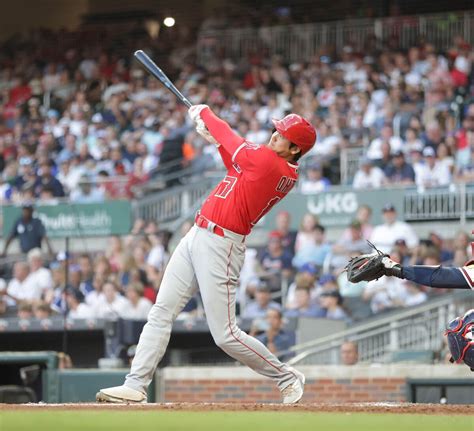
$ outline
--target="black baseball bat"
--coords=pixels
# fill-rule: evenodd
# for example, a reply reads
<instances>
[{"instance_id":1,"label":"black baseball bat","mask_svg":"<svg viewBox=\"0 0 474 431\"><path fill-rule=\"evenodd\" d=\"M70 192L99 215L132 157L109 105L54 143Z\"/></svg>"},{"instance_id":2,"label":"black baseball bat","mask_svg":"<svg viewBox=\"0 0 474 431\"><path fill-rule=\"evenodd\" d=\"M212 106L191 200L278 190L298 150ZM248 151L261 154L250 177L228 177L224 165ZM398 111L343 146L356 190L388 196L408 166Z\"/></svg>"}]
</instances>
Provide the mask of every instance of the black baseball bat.
<instances>
[{"instance_id":1,"label":"black baseball bat","mask_svg":"<svg viewBox=\"0 0 474 431\"><path fill-rule=\"evenodd\" d=\"M152 74L155 78L159 80L184 104L189 108L192 106L192 103L181 93L167 76L145 52L141 50L137 50L134 54L135 58L143 65L148 72Z\"/></svg>"}]
</instances>

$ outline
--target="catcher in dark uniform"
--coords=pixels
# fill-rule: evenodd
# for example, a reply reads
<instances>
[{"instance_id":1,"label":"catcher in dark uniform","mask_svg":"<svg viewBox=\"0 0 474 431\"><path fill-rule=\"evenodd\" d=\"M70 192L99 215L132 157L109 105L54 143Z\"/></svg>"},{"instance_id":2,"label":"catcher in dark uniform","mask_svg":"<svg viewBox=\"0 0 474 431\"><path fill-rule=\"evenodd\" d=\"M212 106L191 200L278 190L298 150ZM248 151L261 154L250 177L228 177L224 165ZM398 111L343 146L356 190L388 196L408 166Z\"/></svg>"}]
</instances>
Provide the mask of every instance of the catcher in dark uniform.
<instances>
[{"instance_id":1,"label":"catcher in dark uniform","mask_svg":"<svg viewBox=\"0 0 474 431\"><path fill-rule=\"evenodd\" d=\"M465 289L474 289L474 261L469 261L462 267L457 268L451 267L417 265L413 266L403 266L390 259L389 255L383 253L370 243L376 253L360 255L350 260L346 267L348 281L355 283L363 280L368 281L375 280L383 276L392 276L409 280L415 283L436 288ZM445 333L448 339L448 344L452 357L450 362L465 363L474 371L474 309L466 312L463 317L458 317L449 323Z\"/></svg>"}]
</instances>

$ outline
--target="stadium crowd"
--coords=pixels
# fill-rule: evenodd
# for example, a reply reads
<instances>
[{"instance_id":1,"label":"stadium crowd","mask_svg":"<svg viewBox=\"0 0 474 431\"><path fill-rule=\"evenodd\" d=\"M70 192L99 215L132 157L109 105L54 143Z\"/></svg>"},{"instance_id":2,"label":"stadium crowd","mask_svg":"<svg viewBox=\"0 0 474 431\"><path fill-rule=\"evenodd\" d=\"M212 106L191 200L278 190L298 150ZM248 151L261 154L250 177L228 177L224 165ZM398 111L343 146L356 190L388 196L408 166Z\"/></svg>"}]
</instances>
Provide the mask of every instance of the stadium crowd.
<instances>
[{"instance_id":1,"label":"stadium crowd","mask_svg":"<svg viewBox=\"0 0 474 431\"><path fill-rule=\"evenodd\" d=\"M340 183L340 153L348 147L360 148L364 155L352 181L354 188L365 189L413 184L421 188L449 185L457 181L471 181L474 173L474 146L473 49L459 38L448 52L437 52L435 46L425 40L405 51L388 44L381 52L375 40L368 38L363 55L348 44L337 56L327 47L321 47L321 55L302 63L286 64L280 56L268 57L257 54L236 62L218 57L196 66L195 51L177 38L174 51L167 51L142 32L120 40L103 37L100 46L76 33L36 32L26 39L7 42L0 51L0 203L54 202L64 196L77 203L96 202L118 197L133 197L140 185L153 178L161 168L183 168L192 176L221 166L218 151L195 133L184 109L166 89L143 72L130 58L135 46L148 46L193 104L207 103L249 141L258 144L266 143L272 132L271 118L280 118L290 111L306 116L318 129L317 143L302 165L303 174L298 186L303 193L313 194ZM305 215L297 232L290 230L289 213L277 215L277 230L271 232L264 250L248 249L239 293L241 316L255 320L252 331L277 330L282 317L322 317L350 321L396 308L424 302L433 292L396 278L380 282L348 284L342 269L350 256L368 251L366 238L401 262L460 265L467 260L469 237L461 232L453 239L444 239L434 232L422 242L407 224L398 220L395 208L388 202L383 211L384 224L372 227L370 207L362 207L339 241L330 245L316 216ZM137 220L129 237L112 239L103 254L58 255L48 260L37 247L27 250L27 259L15 263L10 281L0 280L2 312L14 309L19 318L38 317L67 313L69 318L144 319L159 289L160 278L168 257L170 233L159 229L154 221ZM197 295L186 307L180 318L199 316L203 311Z\"/></svg>"},{"instance_id":2,"label":"stadium crowd","mask_svg":"<svg viewBox=\"0 0 474 431\"><path fill-rule=\"evenodd\" d=\"M305 193L315 193L340 182L339 161L341 150L348 147L360 147L364 155L353 181L354 188L377 188L382 186L415 184L423 188L450 184L455 181L470 181L473 171L474 121L472 48L461 39L456 39L448 52L438 53L433 45L425 41L404 51L388 45L380 52L374 39L368 38L363 55L348 45L336 56L326 47L321 47L321 55L302 63L286 64L281 57L250 56L237 62L227 59L214 58L198 66L192 49L181 43L166 57L143 33L127 42L104 38L102 45L86 44L89 39L78 34L39 32L24 40L10 41L3 46L0 61L0 203L17 202L32 198L50 200L67 196L75 202L92 202L114 197L133 196L135 187L153 177L159 167L188 168L189 173L199 175L206 170L221 167L218 152L194 132L184 109L156 80L146 75L131 58L134 42L150 47L155 56L167 58L166 65L176 82L193 103L208 103L243 136L257 144L266 143L272 131L271 118L280 118L290 111L303 115L316 125L318 132L317 144L303 165L306 170L299 187Z\"/></svg>"}]
</instances>

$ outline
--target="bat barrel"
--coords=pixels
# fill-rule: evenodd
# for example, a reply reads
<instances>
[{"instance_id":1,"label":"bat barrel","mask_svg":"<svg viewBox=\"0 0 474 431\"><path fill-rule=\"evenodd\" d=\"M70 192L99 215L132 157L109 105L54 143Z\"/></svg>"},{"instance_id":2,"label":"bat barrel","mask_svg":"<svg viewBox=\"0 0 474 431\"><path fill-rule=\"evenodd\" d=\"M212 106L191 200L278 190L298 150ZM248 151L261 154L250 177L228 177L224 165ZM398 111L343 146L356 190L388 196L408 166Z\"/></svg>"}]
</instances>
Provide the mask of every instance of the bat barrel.
<instances>
[{"instance_id":1,"label":"bat barrel","mask_svg":"<svg viewBox=\"0 0 474 431\"><path fill-rule=\"evenodd\" d=\"M191 102L180 92L172 82L166 75L154 62L145 52L141 50L137 50L134 54L135 58L145 67L145 69L161 82L172 92L173 92L178 99L189 108L192 106Z\"/></svg>"}]
</instances>

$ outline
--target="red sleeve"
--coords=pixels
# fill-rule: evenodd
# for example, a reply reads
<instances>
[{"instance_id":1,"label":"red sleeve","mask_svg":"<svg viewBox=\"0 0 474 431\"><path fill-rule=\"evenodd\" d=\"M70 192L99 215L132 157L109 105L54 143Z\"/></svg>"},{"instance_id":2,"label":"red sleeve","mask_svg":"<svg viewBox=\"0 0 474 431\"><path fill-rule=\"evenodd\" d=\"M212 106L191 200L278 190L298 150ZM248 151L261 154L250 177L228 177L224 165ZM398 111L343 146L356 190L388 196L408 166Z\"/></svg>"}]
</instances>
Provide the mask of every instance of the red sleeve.
<instances>
[{"instance_id":1,"label":"red sleeve","mask_svg":"<svg viewBox=\"0 0 474 431\"><path fill-rule=\"evenodd\" d=\"M234 154L245 141L244 139L235 133L227 123L216 116L209 108L206 108L201 111L201 117L210 133L219 144L222 145L232 158Z\"/></svg>"},{"instance_id":2,"label":"red sleeve","mask_svg":"<svg viewBox=\"0 0 474 431\"><path fill-rule=\"evenodd\" d=\"M274 157L277 157L273 151L263 146L260 146L246 142L245 139L234 133L228 124L216 116L209 108L205 108L201 113L201 117L210 133L223 148L218 147L222 157L223 151L227 152L231 157L229 162L232 166L234 162L238 164L242 170L260 177L266 173L274 164ZM227 167L227 161L223 158L224 162Z\"/></svg>"},{"instance_id":3,"label":"red sleeve","mask_svg":"<svg viewBox=\"0 0 474 431\"><path fill-rule=\"evenodd\" d=\"M221 156L223 162L225 166L228 170L231 168L233 163L232 164L231 156L225 149L221 144L218 148L218 150Z\"/></svg>"}]
</instances>

